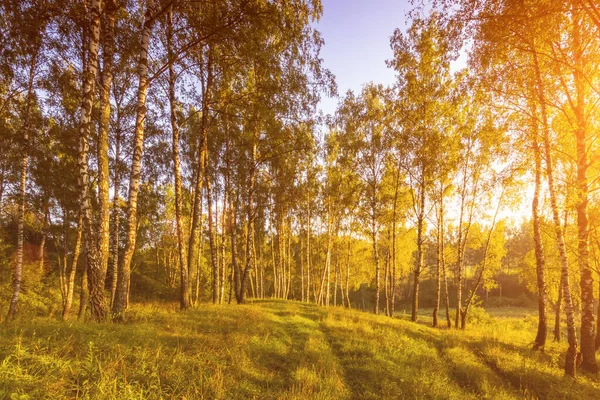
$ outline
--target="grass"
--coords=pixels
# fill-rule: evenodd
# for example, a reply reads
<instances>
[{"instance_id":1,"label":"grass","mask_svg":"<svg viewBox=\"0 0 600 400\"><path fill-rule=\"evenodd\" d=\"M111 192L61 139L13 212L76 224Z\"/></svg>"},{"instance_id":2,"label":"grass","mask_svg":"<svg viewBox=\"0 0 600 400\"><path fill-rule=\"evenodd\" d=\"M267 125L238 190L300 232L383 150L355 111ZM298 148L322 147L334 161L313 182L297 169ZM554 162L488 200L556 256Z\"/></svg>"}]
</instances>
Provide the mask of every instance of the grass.
<instances>
[{"instance_id":1,"label":"grass","mask_svg":"<svg viewBox=\"0 0 600 400\"><path fill-rule=\"evenodd\" d=\"M338 308L322 308L297 302L259 301L245 306L224 306L203 305L197 309L181 312L173 305L137 305L129 312L126 324L65 322L48 318L35 319L0 328L0 398L14 399L73 398L111 399L372 399L423 398L446 399L518 399L522 398L567 399L600 398L600 383L597 376L580 376L576 381L564 376L561 368L566 344L548 343L545 353L533 352L530 347L535 331L535 317L493 317L487 323L469 327L466 331L437 330L399 318L394 319Z\"/></svg>"}]
</instances>

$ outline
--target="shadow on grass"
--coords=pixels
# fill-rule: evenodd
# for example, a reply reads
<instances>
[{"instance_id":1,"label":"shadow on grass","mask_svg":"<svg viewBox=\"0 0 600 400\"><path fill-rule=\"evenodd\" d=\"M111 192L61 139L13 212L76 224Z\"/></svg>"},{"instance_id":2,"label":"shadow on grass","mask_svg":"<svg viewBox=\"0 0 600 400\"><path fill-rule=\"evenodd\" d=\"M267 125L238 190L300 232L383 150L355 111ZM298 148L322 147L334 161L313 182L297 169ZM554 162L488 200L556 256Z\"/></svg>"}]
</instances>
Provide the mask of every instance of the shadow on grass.
<instances>
[{"instance_id":1,"label":"shadow on grass","mask_svg":"<svg viewBox=\"0 0 600 400\"><path fill-rule=\"evenodd\" d=\"M465 332L431 329L426 322L419 324L334 308L328 309L299 302L264 300L241 306L209 305L186 311L165 310L151 306L134 309L128 324L99 324L40 319L0 329L0 398L10 397L14 393L28 393L33 398L89 397L94 398L114 397L243 399L252 398L336 399L345 397L366 399L423 398L600 398L597 377L584 377L576 382L562 377L556 363L563 347L552 346L545 355L531 351L522 340L513 343L501 334L473 330Z\"/></svg>"},{"instance_id":2,"label":"shadow on grass","mask_svg":"<svg viewBox=\"0 0 600 400\"><path fill-rule=\"evenodd\" d=\"M447 378L447 371L431 341L434 336L428 337L424 340L406 335L406 323L391 319L384 322L376 320L377 317L364 315L364 318L349 318L345 320L333 314L331 322L321 325L335 354L339 359L344 371L345 381L351 392L351 398L379 399L414 398L475 398L474 394L464 390Z\"/></svg>"},{"instance_id":3,"label":"shadow on grass","mask_svg":"<svg viewBox=\"0 0 600 400\"><path fill-rule=\"evenodd\" d=\"M533 351L530 347L506 342L498 339L484 337L475 339L467 333L458 331L454 334L449 332L436 335L435 331L416 328L403 331L403 333L416 339L425 341L436 347L441 357L451 364L450 377L462 387L469 388L482 395L487 395L491 385L525 398L553 399L565 399L600 398L600 388L587 380L573 381L552 368L563 367L556 364L556 354ZM558 356L560 362L564 360L565 352L560 352ZM598 376L591 377L597 381ZM486 385L481 385L482 379Z\"/></svg>"}]
</instances>

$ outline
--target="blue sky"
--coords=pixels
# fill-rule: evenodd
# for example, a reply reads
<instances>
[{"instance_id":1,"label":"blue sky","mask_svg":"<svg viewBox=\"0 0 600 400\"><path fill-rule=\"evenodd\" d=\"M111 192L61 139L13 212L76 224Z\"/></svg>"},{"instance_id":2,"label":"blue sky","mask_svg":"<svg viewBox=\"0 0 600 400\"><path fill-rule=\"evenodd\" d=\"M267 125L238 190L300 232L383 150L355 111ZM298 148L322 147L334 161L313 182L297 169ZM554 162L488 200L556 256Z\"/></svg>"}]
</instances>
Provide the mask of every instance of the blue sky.
<instances>
[{"instance_id":1,"label":"blue sky","mask_svg":"<svg viewBox=\"0 0 600 400\"><path fill-rule=\"evenodd\" d=\"M394 71L386 67L385 60L392 58L392 52L389 46L389 38L396 27L405 30L406 13L412 8L407 0L323 0L323 15L316 27L322 34L325 41L321 55L324 60L324 66L330 70L336 77L339 95L343 96L348 89L359 91L365 83L372 82L388 85L394 82ZM334 113L338 100L325 97L321 100L320 109L326 114Z\"/></svg>"}]
</instances>

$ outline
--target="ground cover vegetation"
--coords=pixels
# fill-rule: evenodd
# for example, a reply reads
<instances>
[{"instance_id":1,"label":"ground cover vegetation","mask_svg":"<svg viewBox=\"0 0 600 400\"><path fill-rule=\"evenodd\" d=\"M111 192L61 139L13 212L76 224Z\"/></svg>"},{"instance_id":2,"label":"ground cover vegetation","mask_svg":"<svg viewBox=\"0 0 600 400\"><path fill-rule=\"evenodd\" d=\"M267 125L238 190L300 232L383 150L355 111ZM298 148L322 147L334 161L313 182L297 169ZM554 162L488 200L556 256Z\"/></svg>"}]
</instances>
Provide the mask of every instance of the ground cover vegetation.
<instances>
[{"instance_id":1,"label":"ground cover vegetation","mask_svg":"<svg viewBox=\"0 0 600 400\"><path fill-rule=\"evenodd\" d=\"M278 300L257 300L245 305L211 305L180 312L176 303L136 303L130 310L127 324L71 322L39 318L11 327L2 326L0 377L0 393L3 398L129 398L151 399L170 398L241 399L253 398L308 399L369 399L424 398L447 399L517 399L526 398L569 399L596 398L600 393L600 384L589 375L574 381L563 373L564 354L568 343L549 343L544 353L531 350L537 324L534 309L526 316L496 316L478 320L464 331L432 328L430 323L411 323L410 314L394 319L339 307L319 307L313 304Z\"/></svg>"}]
</instances>

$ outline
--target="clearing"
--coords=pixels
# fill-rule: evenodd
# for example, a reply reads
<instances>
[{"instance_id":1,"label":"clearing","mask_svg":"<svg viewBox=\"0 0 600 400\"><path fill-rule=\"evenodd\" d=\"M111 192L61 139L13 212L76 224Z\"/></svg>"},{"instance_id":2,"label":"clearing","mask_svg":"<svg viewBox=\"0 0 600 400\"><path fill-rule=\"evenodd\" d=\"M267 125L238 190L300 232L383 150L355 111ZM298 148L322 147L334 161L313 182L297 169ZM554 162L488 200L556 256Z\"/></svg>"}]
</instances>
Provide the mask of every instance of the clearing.
<instances>
[{"instance_id":1,"label":"clearing","mask_svg":"<svg viewBox=\"0 0 600 400\"><path fill-rule=\"evenodd\" d=\"M581 376L575 381L565 376L561 370L566 344L548 342L545 353L530 351L535 331L536 317L497 317L462 331L433 329L425 325L339 308L327 308L290 301L257 301L244 306L224 305L206 305L184 312L177 311L175 305L166 310L164 304L134 305L125 324L66 322L50 318L33 319L0 328L0 398L23 399L59 398L138 399L174 398L179 399L399 399L408 398L465 399L510 399L531 398L554 399L600 399L600 383L597 376Z\"/></svg>"}]
</instances>

